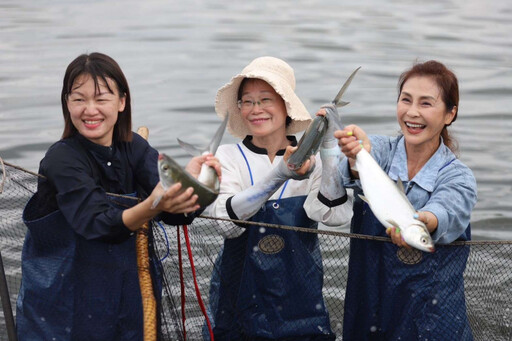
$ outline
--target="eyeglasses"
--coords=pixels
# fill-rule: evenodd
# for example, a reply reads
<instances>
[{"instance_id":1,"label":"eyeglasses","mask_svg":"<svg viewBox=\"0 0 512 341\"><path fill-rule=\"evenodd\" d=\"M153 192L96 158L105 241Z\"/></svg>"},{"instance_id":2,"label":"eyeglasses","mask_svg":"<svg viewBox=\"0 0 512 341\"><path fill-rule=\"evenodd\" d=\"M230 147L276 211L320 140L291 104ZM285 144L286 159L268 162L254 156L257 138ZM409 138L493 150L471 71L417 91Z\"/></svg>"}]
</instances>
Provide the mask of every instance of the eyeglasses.
<instances>
[{"instance_id":1,"label":"eyeglasses","mask_svg":"<svg viewBox=\"0 0 512 341\"><path fill-rule=\"evenodd\" d=\"M252 110L255 106L257 104L259 105L260 109L264 109L270 107L274 105L274 99L270 98L264 98L259 101L245 100L238 100L237 105L238 103L238 108L244 111L248 111Z\"/></svg>"}]
</instances>

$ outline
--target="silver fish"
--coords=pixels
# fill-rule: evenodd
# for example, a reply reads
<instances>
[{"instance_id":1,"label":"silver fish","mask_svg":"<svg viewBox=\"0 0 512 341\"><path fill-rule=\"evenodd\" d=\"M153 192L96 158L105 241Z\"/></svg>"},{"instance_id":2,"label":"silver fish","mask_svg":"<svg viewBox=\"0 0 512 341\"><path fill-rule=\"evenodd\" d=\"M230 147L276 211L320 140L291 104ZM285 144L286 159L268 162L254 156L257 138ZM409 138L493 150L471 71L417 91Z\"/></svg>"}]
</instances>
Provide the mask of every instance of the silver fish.
<instances>
[{"instance_id":1,"label":"silver fish","mask_svg":"<svg viewBox=\"0 0 512 341\"><path fill-rule=\"evenodd\" d=\"M332 124L336 125L337 129L342 129L340 118L330 110L326 110L327 114L326 116L316 116L312 121L299 141L297 146L297 150L289 157L287 164L288 168L294 171L302 167L303 163L309 159L311 155L315 155L321 145L329 124ZM350 84L356 73L362 67L358 67L348 78L332 102L332 105L338 107L342 107L350 103L348 102L341 101L342 96Z\"/></svg>"},{"instance_id":2,"label":"silver fish","mask_svg":"<svg viewBox=\"0 0 512 341\"><path fill-rule=\"evenodd\" d=\"M405 194L401 180L399 179L397 184L386 174L370 154L363 148L356 156L356 162L354 170L358 171L364 195L360 195L361 199L367 202L376 218L387 228L392 227L398 227L405 242L412 247L428 252L435 252L434 243L425 225L422 221L412 218L416 211Z\"/></svg>"},{"instance_id":3,"label":"silver fish","mask_svg":"<svg viewBox=\"0 0 512 341\"><path fill-rule=\"evenodd\" d=\"M218 180L210 187L200 182L183 169L175 160L163 153L160 153L158 161L158 169L162 187L166 190L174 184L180 182L182 185L182 191L190 187L194 187L194 194L198 195L197 203L203 208L207 206L215 200L219 193L219 187ZM157 198L153 204L153 208L157 206L161 198Z\"/></svg>"},{"instance_id":4,"label":"silver fish","mask_svg":"<svg viewBox=\"0 0 512 341\"><path fill-rule=\"evenodd\" d=\"M160 181L162 186L166 190L175 183L180 182L183 190L189 187L194 188L194 194L198 195L197 203L203 208L209 205L215 200L219 193L220 184L215 169L205 164L202 165L200 173L197 179L192 176L175 161L170 157L162 153L159 155L158 164L158 169ZM187 151L194 156L210 153L214 155L222 139L229 117L228 112L224 120L217 130L209 145L204 149L200 149L192 145L178 139L179 144ZM160 197L153 202L152 208L156 207L162 198Z\"/></svg>"}]
</instances>

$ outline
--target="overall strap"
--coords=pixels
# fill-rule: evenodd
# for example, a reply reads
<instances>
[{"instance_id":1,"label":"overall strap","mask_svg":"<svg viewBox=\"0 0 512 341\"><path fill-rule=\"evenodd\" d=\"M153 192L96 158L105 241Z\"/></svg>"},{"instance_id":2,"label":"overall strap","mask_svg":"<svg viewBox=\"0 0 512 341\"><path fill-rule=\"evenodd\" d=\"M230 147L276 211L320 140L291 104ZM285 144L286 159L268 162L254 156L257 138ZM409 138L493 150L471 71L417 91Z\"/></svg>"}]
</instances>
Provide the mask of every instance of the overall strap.
<instances>
[{"instance_id":1,"label":"overall strap","mask_svg":"<svg viewBox=\"0 0 512 341\"><path fill-rule=\"evenodd\" d=\"M251 169L248 161L247 158L239 144L237 144L237 146L243 157L246 163L249 173L251 182L251 186L255 184L254 183Z\"/></svg>"},{"instance_id":2,"label":"overall strap","mask_svg":"<svg viewBox=\"0 0 512 341\"><path fill-rule=\"evenodd\" d=\"M251 186L255 184L254 183L251 168L247 158L240 145L238 143L237 146L243 157L246 163L249 173L251 182ZM276 201L272 206L276 209L280 208L279 207L279 202L282 197L285 190L287 186L289 180L286 180L286 181L280 194L277 200Z\"/></svg>"}]
</instances>

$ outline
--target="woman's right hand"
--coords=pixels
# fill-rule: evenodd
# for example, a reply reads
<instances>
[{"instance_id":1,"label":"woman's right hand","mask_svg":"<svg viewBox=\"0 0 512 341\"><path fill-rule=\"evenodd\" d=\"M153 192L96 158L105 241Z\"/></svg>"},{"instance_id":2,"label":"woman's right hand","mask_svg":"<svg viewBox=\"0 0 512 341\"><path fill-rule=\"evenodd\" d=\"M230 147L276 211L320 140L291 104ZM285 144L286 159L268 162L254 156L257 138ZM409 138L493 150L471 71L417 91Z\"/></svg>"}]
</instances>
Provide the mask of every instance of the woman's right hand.
<instances>
[{"instance_id":1,"label":"woman's right hand","mask_svg":"<svg viewBox=\"0 0 512 341\"><path fill-rule=\"evenodd\" d=\"M200 206L196 203L198 196L193 193L193 188L189 188L184 191L180 191L182 187L181 183L177 183L172 186L166 191L159 182L155 187L149 197L142 202L134 206L123 211L122 216L122 220L126 227L133 231L137 230L145 223L163 211L174 214L185 213L190 213L198 210Z\"/></svg>"},{"instance_id":2,"label":"woman's right hand","mask_svg":"<svg viewBox=\"0 0 512 341\"><path fill-rule=\"evenodd\" d=\"M371 144L369 139L366 133L361 128L356 125L347 125L343 130L339 130L334 133L334 135L338 140L338 144L341 150L346 156L350 165L351 169L354 167L356 160L355 160L357 153L364 147L369 153L371 149ZM358 178L358 174L355 170L351 170L352 177L356 179Z\"/></svg>"},{"instance_id":3,"label":"woman's right hand","mask_svg":"<svg viewBox=\"0 0 512 341\"><path fill-rule=\"evenodd\" d=\"M199 196L193 193L193 188L190 187L183 191L181 191L182 187L181 183L174 184L165 191L159 182L155 187L148 199L152 203L160 197L160 202L153 208L158 211L163 211L174 214L183 213L190 213L196 211L200 206L196 202Z\"/></svg>"},{"instance_id":4,"label":"woman's right hand","mask_svg":"<svg viewBox=\"0 0 512 341\"><path fill-rule=\"evenodd\" d=\"M355 159L357 153L364 147L369 153L371 149L371 144L369 139L366 133L359 126L355 125L348 125L343 130L339 130L334 133L335 136L338 140L338 144L340 147L342 152L349 158Z\"/></svg>"}]
</instances>

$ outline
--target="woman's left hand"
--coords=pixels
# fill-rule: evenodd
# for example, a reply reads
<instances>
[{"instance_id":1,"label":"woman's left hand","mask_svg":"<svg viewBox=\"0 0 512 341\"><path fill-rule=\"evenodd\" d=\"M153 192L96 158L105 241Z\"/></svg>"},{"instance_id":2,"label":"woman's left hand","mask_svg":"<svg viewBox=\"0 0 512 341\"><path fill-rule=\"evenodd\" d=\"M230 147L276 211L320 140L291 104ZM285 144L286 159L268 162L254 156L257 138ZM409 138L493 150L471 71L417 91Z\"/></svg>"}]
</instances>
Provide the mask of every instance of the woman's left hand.
<instances>
[{"instance_id":1,"label":"woman's left hand","mask_svg":"<svg viewBox=\"0 0 512 341\"><path fill-rule=\"evenodd\" d=\"M315 164L315 156L313 155L307 160L306 160L300 168L292 172L296 173L296 175L300 177L308 175L314 170ZM287 146L283 158L285 163L287 162L290 157L298 148L297 146L291 147L293 146Z\"/></svg>"},{"instance_id":2,"label":"woman's left hand","mask_svg":"<svg viewBox=\"0 0 512 341\"><path fill-rule=\"evenodd\" d=\"M436 216L432 212L426 211L419 211L415 214L414 218L423 222L426 226L429 233L432 234L437 228L438 224L438 220Z\"/></svg>"},{"instance_id":3,"label":"woman's left hand","mask_svg":"<svg viewBox=\"0 0 512 341\"><path fill-rule=\"evenodd\" d=\"M199 176L201 169L202 165L205 164L215 169L220 183L221 179L221 166L220 161L210 153L198 156L191 159L185 168L187 172L196 178Z\"/></svg>"},{"instance_id":4,"label":"woman's left hand","mask_svg":"<svg viewBox=\"0 0 512 341\"><path fill-rule=\"evenodd\" d=\"M400 247L404 247L408 249L412 249L411 248L403 239L401 235L400 230L398 227L391 227L386 229L386 234L390 236L393 243L398 246Z\"/></svg>"}]
</instances>

